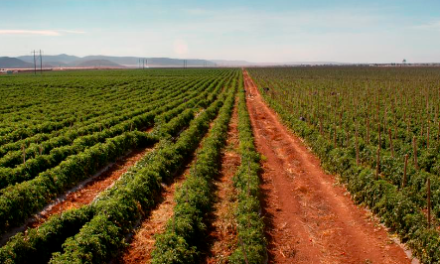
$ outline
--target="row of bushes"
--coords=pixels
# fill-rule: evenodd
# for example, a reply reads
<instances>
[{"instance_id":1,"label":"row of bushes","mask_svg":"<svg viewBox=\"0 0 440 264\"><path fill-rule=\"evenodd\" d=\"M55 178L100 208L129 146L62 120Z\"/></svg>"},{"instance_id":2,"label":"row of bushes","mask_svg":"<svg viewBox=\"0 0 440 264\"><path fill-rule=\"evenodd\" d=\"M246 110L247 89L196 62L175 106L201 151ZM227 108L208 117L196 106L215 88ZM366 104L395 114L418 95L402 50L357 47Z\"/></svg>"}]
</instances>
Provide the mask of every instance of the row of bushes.
<instances>
[{"instance_id":1,"label":"row of bushes","mask_svg":"<svg viewBox=\"0 0 440 264\"><path fill-rule=\"evenodd\" d=\"M4 154L3 151L3 145L9 145L15 143L19 143L20 147L24 143L36 142L31 140L22 140L25 139L29 139L33 138L41 140L41 138L37 135L46 135L46 137L50 137L67 131L69 130L71 125L75 123L75 124L81 119L85 119L88 121L79 122L83 126L96 123L103 119L113 117L108 113L109 109L104 109L103 108L104 112L98 111L105 115L100 115L90 114L83 116L79 116L70 114L71 117L65 117L61 114L62 119L59 121L50 121L40 122L36 125L26 127L22 127L8 133L0 137L0 146L2 146L0 149L0 154ZM121 110L121 114L127 113L130 109ZM34 113L32 118L38 118L38 114ZM25 125L24 121L18 121L20 126L21 124ZM61 116L57 114L57 119ZM14 115L16 113L11 113L10 115ZM5 148L9 149L10 145ZM126 102L129 100L122 100ZM87 116L89 119L87 120Z\"/></svg>"},{"instance_id":2,"label":"row of bushes","mask_svg":"<svg viewBox=\"0 0 440 264\"><path fill-rule=\"evenodd\" d=\"M369 132L370 141L368 142L364 139L367 132L365 126L357 124L351 120L345 120L343 128L336 128L329 124L323 125L324 129L330 132L329 136L325 131L323 136L330 141L336 140L336 145L349 151L351 157L355 158L356 154L356 139L355 134L356 126L358 126L358 142L360 163L365 166L375 169L377 164L377 152L378 146L381 146L380 155L380 174L383 179L393 184L401 189L403 184L404 164L404 157L406 153L409 157L407 171L406 186L402 191L406 193L411 200L421 209L427 208L427 179L431 180L431 194L432 210L436 218L440 218L440 142L430 141L430 147L426 149L426 136L416 136L417 150L417 160L418 169L415 168L413 161L414 153L412 143L413 133L407 134L406 129L397 126L396 137L392 142L394 153L394 158L390 148L391 143L387 131L382 131L379 145L379 135L377 131L377 125L373 126ZM319 130L319 122L309 121L311 129ZM291 119L294 119L294 115L299 118L298 113L292 113ZM277 101L276 97L270 99ZM336 134L336 138L332 138ZM285 104L283 109L286 109Z\"/></svg>"},{"instance_id":3,"label":"row of bushes","mask_svg":"<svg viewBox=\"0 0 440 264\"><path fill-rule=\"evenodd\" d=\"M199 252L197 248L203 242L200 238L206 236L206 226L203 219L206 214L210 211L213 202L212 181L215 176L219 173L221 150L226 141L228 125L230 120L233 107L236 87L234 81L233 85L234 89L230 89L224 104L207 137L204 139L202 148L197 152L196 159L190 170L190 174L176 192L175 197L176 204L173 217L167 224L166 231L162 234L156 236L155 250L152 253L152 263L158 264L184 263L195 263Z\"/></svg>"},{"instance_id":4,"label":"row of bushes","mask_svg":"<svg viewBox=\"0 0 440 264\"><path fill-rule=\"evenodd\" d=\"M60 194L64 193L66 190L95 173L110 162L121 156L130 149L141 146L145 146L153 144L157 141L155 137L145 133L136 131L132 132L127 132L123 134L107 140L105 143L99 143L83 152L69 157L58 166L39 175L31 180L3 189L0 198L0 234L1 234L13 227L20 225L35 212L41 209Z\"/></svg>"},{"instance_id":5,"label":"row of bushes","mask_svg":"<svg viewBox=\"0 0 440 264\"><path fill-rule=\"evenodd\" d=\"M90 116L91 118L86 121L78 122L78 120L83 120L84 116L74 116L70 118L65 117L62 121L54 122L50 121L41 123L41 122L34 126L25 128L17 129L15 131L0 137L0 146L7 143L11 143L17 141L24 141L19 139L21 139L35 136L41 133L51 133L51 135L70 130L69 126L74 123L83 126L100 122L100 120L113 117L107 108L107 112L102 112L105 116ZM199 80L188 80L183 82L176 82L168 89L167 93L163 93L165 89L158 89L150 94L148 90L139 98L149 99L155 101L168 96L168 94L190 87L192 88ZM134 108L125 109L122 105L120 115L123 115L134 110ZM24 142L30 143L28 139L23 142L19 142L21 146ZM136 102L131 99L130 102L132 103ZM132 96L136 96L136 94L129 94ZM111 109L115 109L113 104ZM142 107L142 103L138 106ZM35 112L32 116L36 116ZM103 94L105 96L109 96L104 94ZM142 110L138 108L137 110ZM110 101L112 101L110 97Z\"/></svg>"},{"instance_id":6,"label":"row of bushes","mask_svg":"<svg viewBox=\"0 0 440 264\"><path fill-rule=\"evenodd\" d=\"M427 221L426 217L420 209L419 205L414 202L413 191L407 192L411 187L400 190L393 184L381 178L376 179L375 170L371 168L356 165L355 154L352 148L335 147L331 141L320 135L319 130L312 127L296 118L290 111L282 107L277 101L272 99L260 90L261 93L265 99L274 110L279 113L284 122L288 126L299 136L303 138L306 142L320 158L324 168L333 173L338 173L346 183L348 188L356 202L365 204L370 207L373 212L380 216L382 221L394 231L398 233L402 241L406 242L413 250L414 255L420 259L423 263L438 263L440 260L440 237L438 231L427 228ZM424 184L422 180L419 185Z\"/></svg>"},{"instance_id":7,"label":"row of bushes","mask_svg":"<svg viewBox=\"0 0 440 264\"><path fill-rule=\"evenodd\" d=\"M52 217L38 228L29 229L26 233L21 233L21 232L10 238L6 245L0 248L0 263L9 264L43 264L47 263L53 253L62 250L61 245L67 238L72 236L79 232L80 228L85 224L90 221L96 212L94 207L90 206L81 207L83 208L70 210L58 215Z\"/></svg>"},{"instance_id":8,"label":"row of bushes","mask_svg":"<svg viewBox=\"0 0 440 264\"><path fill-rule=\"evenodd\" d=\"M162 113L169 111L168 118L171 118L179 113L175 109L181 110L189 107L193 107L196 102L211 92L212 88L200 93L199 89L180 99L169 101L165 101L154 104L150 107L149 111L136 116L128 120L126 120L100 132L96 132L91 135L82 136L74 139L69 146L69 142L64 146L50 150L50 154L37 156L33 159L27 160L26 163L14 168L0 168L0 189L5 188L6 186L32 179L41 172L55 166L68 157L82 152L91 146L104 142L108 138L114 137L128 131L142 128L148 126L152 126L155 118ZM64 137L68 142L71 137ZM193 100L190 102L187 100Z\"/></svg>"},{"instance_id":9,"label":"row of bushes","mask_svg":"<svg viewBox=\"0 0 440 264\"><path fill-rule=\"evenodd\" d=\"M392 132L392 145L394 154L394 158L391 151L391 143L387 129L381 128L382 132L379 140L378 125L374 124L370 125L369 133L369 141L366 140L367 129L364 124L360 124L345 116L342 119L342 127L336 127L333 123L320 123L318 116L313 120L306 119L312 129L319 130L322 124L323 135L330 141L335 141L335 145L349 149L354 157L356 140L354 131L358 130L358 136L359 154L360 162L364 165L375 169L377 162L377 150L380 145L380 166L381 176L388 181L399 187L403 186L402 185L405 155L408 155L409 159L405 192L409 192L412 199L420 208L426 208L427 204L427 197L426 182L429 177L431 180L433 210L438 219L440 215L440 142L434 141L432 134L429 148L427 148L426 136L415 136L417 148L417 160L418 170L413 164L414 154L412 142L414 136L413 132L407 133L405 121L398 121ZM279 98L271 96L271 100L278 101L283 109L287 109L293 105L284 102L280 103ZM290 113L294 116L299 119L301 114L295 111ZM281 87L275 85L275 89L280 89Z\"/></svg>"},{"instance_id":10,"label":"row of bushes","mask_svg":"<svg viewBox=\"0 0 440 264\"><path fill-rule=\"evenodd\" d=\"M236 217L238 237L238 243L235 250L228 260L232 263L251 264L259 264L267 262L266 242L264 232L264 224L261 215L261 208L259 198L259 186L260 154L255 150L254 139L250 119L246 104L246 96L243 90L241 79L241 84L238 95L238 113L239 121L238 125L239 137L239 148L241 159L241 164L234 177L234 184L238 194L238 206L236 210Z\"/></svg>"},{"instance_id":11,"label":"row of bushes","mask_svg":"<svg viewBox=\"0 0 440 264\"><path fill-rule=\"evenodd\" d=\"M29 160L41 154L49 154L52 149L63 145L71 144L80 137L87 136L92 133L101 131L110 128L123 122L127 122L131 119L143 114L154 110L167 104L172 97L174 101L184 100L186 98L192 98L194 94L198 94L203 91L206 87L202 86L186 91L179 89L167 93L163 93L158 99L152 98L144 98L144 100L148 99L149 103L145 106L145 101L135 104L135 110L131 107L121 111L117 111L110 114L109 118L102 117L91 124L81 126L77 129L66 129L66 131L52 134L53 137L49 137L43 140L41 138L38 144L32 144L25 149L26 160ZM4 156L0 160L0 166L5 167L12 167L23 162L23 152L20 148L24 145L17 142L17 144L9 144ZM6 151L3 147L1 151Z\"/></svg>"},{"instance_id":12,"label":"row of bushes","mask_svg":"<svg viewBox=\"0 0 440 264\"><path fill-rule=\"evenodd\" d=\"M414 105L410 111L402 109L403 105L409 106L404 103L396 108L395 101L386 99L387 93L381 93L377 99L382 98L386 110L377 112L379 108L372 110L368 105L371 98L356 99L346 100L342 98L338 99L337 89L342 89L343 93L353 91L342 83L340 86L330 88L326 85L320 88L318 78L314 78L309 85L286 81L286 77L292 79L300 80L302 76L291 76L278 72L278 76L268 77L279 70L275 70L270 74L266 74L269 69L259 70L250 71L257 76L261 74L266 77L258 79L262 87L272 87L270 94L272 99L276 100L285 108L296 109L292 114L299 118L306 115L306 121L319 130L322 125L322 130L331 140L335 140L339 146L347 145L357 129L360 138L363 138L366 143L377 148L380 144L381 149L390 149L391 141L388 133L390 128L393 148L396 157L403 165L404 155L408 154L411 160L414 154L412 147L412 139L416 136L417 154L420 168L440 177L440 143L438 136L438 108L434 111L425 112L425 102L418 106ZM318 94L322 95L322 91L336 96L324 97L314 97ZM349 110L353 105L347 102L356 102L356 109ZM409 91L420 91L416 88L412 87ZM331 98L337 99L335 103ZM379 141L379 128L381 136ZM428 134L430 139L428 144ZM363 92L370 89L366 88ZM422 110L420 112L414 109Z\"/></svg>"},{"instance_id":13,"label":"row of bushes","mask_svg":"<svg viewBox=\"0 0 440 264\"><path fill-rule=\"evenodd\" d=\"M0 156L7 155L13 155L8 153L13 151L21 150L22 146L26 146L26 156L31 157L39 154L39 147L42 146L43 153L47 154L51 148L59 146L61 142L57 144L58 138L65 137L64 140L73 141L76 137L85 135L99 131L146 112L150 111L167 103L171 98L180 99L188 95L194 90L194 85L198 82L194 81L190 82L188 81L169 87L168 91L159 88L155 93L143 95L138 97L134 100L122 100L125 106L121 105L118 111L106 109L105 114L85 121L74 123L73 127L67 126L57 130L53 131L49 134L43 133L38 133L30 137L25 138L21 140L0 146ZM2 157L1 165L8 165L10 158ZM22 151L18 151L18 158L21 158ZM204 82L200 82L199 85L208 85ZM145 100L149 100L149 104L145 105ZM119 108L112 104L112 109ZM48 145L41 145L49 140ZM130 101L130 106L128 109L126 106ZM199 91L203 91L202 86ZM82 116L77 117L82 119Z\"/></svg>"},{"instance_id":14,"label":"row of bushes","mask_svg":"<svg viewBox=\"0 0 440 264\"><path fill-rule=\"evenodd\" d=\"M0 196L0 219L3 224L0 228L0 233L3 233L11 227L16 226L22 223L37 210L41 210L46 204L58 195L95 172L109 162L120 156L128 150L137 146L145 146L145 144L138 144L138 141L152 144L158 140L156 135L151 134L147 135L141 132L135 133L124 132L125 133L112 139L107 139L105 143L99 143L83 152L69 157L59 165L48 171L42 173L32 180L15 185L1 190L2 196ZM192 119L193 113L187 111L185 115L186 124ZM193 107L196 100L184 102L189 107ZM202 95L209 95L208 91L219 92L211 87ZM145 114L151 119L155 117L150 113ZM172 125L169 133L175 133ZM169 110L170 106L162 106ZM177 111L172 113L177 116Z\"/></svg>"},{"instance_id":15,"label":"row of bushes","mask_svg":"<svg viewBox=\"0 0 440 264\"><path fill-rule=\"evenodd\" d=\"M68 238L63 245L63 251L54 253L49 263L104 263L115 257L122 248L126 245L125 238L132 230L143 216L155 205L155 198L161 190L161 182L165 179L171 179L177 170L182 166L184 159L194 151L201 139L208 129L211 121L217 114L223 103L223 99L219 99L208 107L205 111L192 121L188 129L183 132L174 144L167 140L161 142L158 150L146 156L116 182L113 188L109 189L100 195L92 204L97 212L90 222L86 223L75 236Z\"/></svg>"},{"instance_id":16,"label":"row of bushes","mask_svg":"<svg viewBox=\"0 0 440 264\"><path fill-rule=\"evenodd\" d=\"M101 203L98 200L90 205L58 215L52 217L37 229L30 229L26 234L20 233L11 238L5 246L0 249L0 263L47 263L53 252L61 251L61 246L66 239L78 233L82 226L90 221L99 212L96 205ZM123 181L126 186L127 181L132 181L135 176L149 168L156 168L151 164L155 159L158 163L163 157L156 152L162 153L162 156L167 153L164 149L172 150L169 142L162 142L158 148L160 150L151 152L144 157L133 167L125 174L121 178L114 188L117 190ZM167 130L171 133L169 136L173 135L189 124L189 114L193 117L192 109L189 109L177 117L171 120ZM151 180L152 189L159 188L157 182ZM206 115L197 122L193 121L195 123L206 122ZM211 113L215 108L208 111ZM101 194L107 196L110 194ZM143 183L140 187L145 186Z\"/></svg>"}]
</instances>

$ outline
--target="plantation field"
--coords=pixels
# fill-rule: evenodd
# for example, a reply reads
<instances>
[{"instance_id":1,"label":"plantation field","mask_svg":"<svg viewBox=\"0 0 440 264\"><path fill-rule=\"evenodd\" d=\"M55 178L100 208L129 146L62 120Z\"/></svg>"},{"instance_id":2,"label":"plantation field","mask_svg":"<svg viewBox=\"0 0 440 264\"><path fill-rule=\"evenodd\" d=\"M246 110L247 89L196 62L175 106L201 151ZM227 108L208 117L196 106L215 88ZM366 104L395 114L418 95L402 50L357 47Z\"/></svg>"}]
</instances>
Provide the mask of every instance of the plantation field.
<instances>
[{"instance_id":1,"label":"plantation field","mask_svg":"<svg viewBox=\"0 0 440 264\"><path fill-rule=\"evenodd\" d=\"M325 169L340 176L356 202L366 205L394 232L413 249L414 253L424 263L438 263L440 259L440 121L439 117L440 97L440 70L436 68L387 68L365 67L299 67L297 68L263 68L249 69L250 75L256 82L266 101L279 113L286 125L305 141L320 158ZM428 192L428 181L430 181L430 189Z\"/></svg>"},{"instance_id":2,"label":"plantation field","mask_svg":"<svg viewBox=\"0 0 440 264\"><path fill-rule=\"evenodd\" d=\"M121 261L134 230L143 229L141 224L160 202L164 186L173 182L174 178L182 179L182 168L192 165L191 175L181 184L185 191L176 192L175 215L155 244L152 261L156 263L191 263L200 257L199 251L193 249L202 242L196 239L207 232L203 218L214 202L211 183L219 174L221 151L224 147L232 112L238 99L241 127L240 136L247 148L237 152L245 161L252 150L252 136L246 114L241 73L238 69L199 69L131 71L79 71L46 73L42 76L25 75L0 77L0 234L1 240L0 263L105 263L109 261ZM243 240L250 254L258 259L263 256L261 242L253 249L254 239L244 236ZM259 207L247 208L237 207L234 211L238 217L258 211ZM243 254L239 249L230 257L238 261L243 260ZM239 204L255 197L246 195L239 198ZM258 179L254 172L252 187L258 189ZM255 233L262 238L261 228ZM239 182L241 177L239 172L236 176Z\"/></svg>"},{"instance_id":3,"label":"plantation field","mask_svg":"<svg viewBox=\"0 0 440 264\"><path fill-rule=\"evenodd\" d=\"M0 263L125 263L237 263L241 264L280 263L411 263L411 256L405 254L405 246L423 263L438 263L440 240L440 71L436 68L320 67L293 67L289 68L107 70L50 72L39 75L25 74L0 77Z\"/></svg>"}]
</instances>

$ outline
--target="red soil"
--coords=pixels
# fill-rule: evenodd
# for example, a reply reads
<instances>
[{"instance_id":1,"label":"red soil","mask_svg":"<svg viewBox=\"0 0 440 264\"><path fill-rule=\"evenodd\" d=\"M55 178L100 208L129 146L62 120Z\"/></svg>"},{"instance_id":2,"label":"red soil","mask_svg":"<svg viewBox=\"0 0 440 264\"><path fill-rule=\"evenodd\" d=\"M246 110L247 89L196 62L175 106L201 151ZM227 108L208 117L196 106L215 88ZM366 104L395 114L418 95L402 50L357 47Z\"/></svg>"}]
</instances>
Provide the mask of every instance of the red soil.
<instances>
[{"instance_id":1,"label":"red soil","mask_svg":"<svg viewBox=\"0 0 440 264\"><path fill-rule=\"evenodd\" d=\"M375 263L387 264L396 263L402 264L411 262L405 254L403 249L393 242L387 232L371 214L366 210L356 206L345 188L337 184L334 176L326 174L320 166L320 160L311 153L304 145L301 140L290 132L283 126L275 112L267 107L249 75L244 70L245 88L248 96L247 103L256 140L256 145L259 152L265 156L262 162L262 201L269 245L269 263L342 263L346 264Z\"/></svg>"}]
</instances>

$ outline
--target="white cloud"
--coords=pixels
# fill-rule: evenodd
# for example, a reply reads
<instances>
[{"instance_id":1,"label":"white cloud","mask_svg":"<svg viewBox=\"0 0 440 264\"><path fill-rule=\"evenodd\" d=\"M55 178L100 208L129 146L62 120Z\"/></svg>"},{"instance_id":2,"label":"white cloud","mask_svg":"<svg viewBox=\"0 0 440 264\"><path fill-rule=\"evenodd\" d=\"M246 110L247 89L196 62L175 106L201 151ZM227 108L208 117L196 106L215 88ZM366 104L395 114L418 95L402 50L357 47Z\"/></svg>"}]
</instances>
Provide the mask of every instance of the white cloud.
<instances>
[{"instance_id":1,"label":"white cloud","mask_svg":"<svg viewBox=\"0 0 440 264\"><path fill-rule=\"evenodd\" d=\"M0 28L0 35L13 35L34 36L60 36L64 34L62 33L73 34L85 34L85 32L83 31L62 30L1 30Z\"/></svg>"}]
</instances>

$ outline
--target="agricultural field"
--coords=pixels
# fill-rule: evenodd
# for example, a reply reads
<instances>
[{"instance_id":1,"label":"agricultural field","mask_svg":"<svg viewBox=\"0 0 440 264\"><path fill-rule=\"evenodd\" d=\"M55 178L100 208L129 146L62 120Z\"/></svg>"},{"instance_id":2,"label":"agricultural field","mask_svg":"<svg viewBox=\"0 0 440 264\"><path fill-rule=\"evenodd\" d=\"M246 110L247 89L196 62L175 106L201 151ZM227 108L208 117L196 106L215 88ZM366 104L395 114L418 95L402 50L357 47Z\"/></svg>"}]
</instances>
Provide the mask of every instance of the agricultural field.
<instances>
[{"instance_id":1,"label":"agricultural field","mask_svg":"<svg viewBox=\"0 0 440 264\"><path fill-rule=\"evenodd\" d=\"M233 173L228 175L236 204L229 213L239 223L228 233L240 234L242 243L247 249L250 260L263 257L264 245L252 238L257 235L263 241L261 220L257 217L253 234L242 234L241 218L258 216L258 206L250 208L241 205L258 197L258 179L255 168L244 178L240 160L258 167L258 158L253 147L252 135L245 105L241 71L236 69L121 71L87 71L51 73L40 76L25 75L2 77L0 81L1 105L0 144L1 153L0 228L1 236L0 263L104 263L111 261L122 263L138 263L130 260L139 257L126 242L137 241L135 233L143 230L151 215L160 208L161 196L167 197L167 189L178 185L175 205L170 208L172 219L163 223L163 229L154 244L154 251L148 261L155 263L190 263L202 257L196 247L205 242L196 239L209 231L203 217L216 202L212 184L220 176L221 156L225 147L233 111L236 134L241 139L236 144L234 151L239 160ZM240 262L244 256L234 237L228 246L230 258ZM250 195L239 190L246 183L256 190Z\"/></svg>"},{"instance_id":2,"label":"agricultural field","mask_svg":"<svg viewBox=\"0 0 440 264\"><path fill-rule=\"evenodd\" d=\"M376 67L299 67L297 68L257 68L249 70L249 74L255 81L268 104L279 113L286 125L307 143L320 159L324 168L331 173L338 174L356 202L368 206L392 232L397 233L402 241L406 242L423 263L438 263L440 259L440 123L439 115L440 101L440 70L435 67L380 68Z\"/></svg>"},{"instance_id":3,"label":"agricultural field","mask_svg":"<svg viewBox=\"0 0 440 264\"><path fill-rule=\"evenodd\" d=\"M143 263L243 263L412 263L414 256L422 263L438 263L440 259L440 156L439 89L440 71L436 68L320 67L274 68L230 68L109 70L48 72L41 75L22 74L0 77L0 263L115 263L120 264Z\"/></svg>"}]
</instances>

